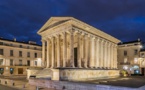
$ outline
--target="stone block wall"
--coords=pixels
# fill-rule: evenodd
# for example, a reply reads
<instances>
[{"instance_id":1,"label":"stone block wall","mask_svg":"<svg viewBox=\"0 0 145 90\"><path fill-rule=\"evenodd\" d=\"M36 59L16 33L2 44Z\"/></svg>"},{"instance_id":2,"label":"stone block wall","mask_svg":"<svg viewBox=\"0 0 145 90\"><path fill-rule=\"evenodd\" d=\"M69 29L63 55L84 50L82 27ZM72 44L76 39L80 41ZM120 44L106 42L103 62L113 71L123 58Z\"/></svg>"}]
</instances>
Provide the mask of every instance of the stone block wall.
<instances>
[{"instance_id":1,"label":"stone block wall","mask_svg":"<svg viewBox=\"0 0 145 90\"><path fill-rule=\"evenodd\" d=\"M90 80L106 78L110 78L119 77L119 70L102 70L88 69L63 69L65 70L60 70L60 80L64 80L75 81L81 81Z\"/></svg>"}]
</instances>

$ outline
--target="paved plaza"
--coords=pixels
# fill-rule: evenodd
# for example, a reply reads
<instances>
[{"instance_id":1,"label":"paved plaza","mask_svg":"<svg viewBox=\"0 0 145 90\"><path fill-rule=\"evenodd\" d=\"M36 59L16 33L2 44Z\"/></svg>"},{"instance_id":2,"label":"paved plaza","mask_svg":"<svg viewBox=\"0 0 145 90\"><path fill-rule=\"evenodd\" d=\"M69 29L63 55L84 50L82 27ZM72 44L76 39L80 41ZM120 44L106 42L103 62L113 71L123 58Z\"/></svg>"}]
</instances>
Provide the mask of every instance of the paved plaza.
<instances>
[{"instance_id":1,"label":"paved plaza","mask_svg":"<svg viewBox=\"0 0 145 90\"><path fill-rule=\"evenodd\" d=\"M106 79L98 80L83 82L84 83L90 83L98 85L98 84L101 85L108 85L115 86L126 87L137 88L141 87L145 85L145 77L139 76L134 76L132 77L122 77L118 78ZM5 80L14 80L12 81L16 84L13 86L8 81L8 84L5 84L1 83L0 86L0 90L36 90L36 86L29 85L28 80L25 79L25 77L20 77L16 76L18 77L0 77L0 80L4 79ZM38 90L53 90L55 89L50 89L42 87ZM80 83L78 82L77 82L78 84Z\"/></svg>"}]
</instances>

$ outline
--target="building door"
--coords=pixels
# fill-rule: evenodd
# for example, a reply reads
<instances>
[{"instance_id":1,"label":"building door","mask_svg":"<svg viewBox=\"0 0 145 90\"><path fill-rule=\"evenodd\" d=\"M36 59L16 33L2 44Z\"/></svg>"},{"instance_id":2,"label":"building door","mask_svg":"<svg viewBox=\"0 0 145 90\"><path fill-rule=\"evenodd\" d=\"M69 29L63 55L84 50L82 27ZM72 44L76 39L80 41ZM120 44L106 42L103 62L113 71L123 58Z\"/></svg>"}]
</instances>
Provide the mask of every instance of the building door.
<instances>
[{"instance_id":1,"label":"building door","mask_svg":"<svg viewBox=\"0 0 145 90\"><path fill-rule=\"evenodd\" d=\"M74 65L76 68L78 63L77 62L77 48L74 48Z\"/></svg>"},{"instance_id":2,"label":"building door","mask_svg":"<svg viewBox=\"0 0 145 90\"><path fill-rule=\"evenodd\" d=\"M141 68L141 73L144 77L145 68Z\"/></svg>"},{"instance_id":3,"label":"building door","mask_svg":"<svg viewBox=\"0 0 145 90\"><path fill-rule=\"evenodd\" d=\"M18 74L23 74L23 68L18 68Z\"/></svg>"}]
</instances>

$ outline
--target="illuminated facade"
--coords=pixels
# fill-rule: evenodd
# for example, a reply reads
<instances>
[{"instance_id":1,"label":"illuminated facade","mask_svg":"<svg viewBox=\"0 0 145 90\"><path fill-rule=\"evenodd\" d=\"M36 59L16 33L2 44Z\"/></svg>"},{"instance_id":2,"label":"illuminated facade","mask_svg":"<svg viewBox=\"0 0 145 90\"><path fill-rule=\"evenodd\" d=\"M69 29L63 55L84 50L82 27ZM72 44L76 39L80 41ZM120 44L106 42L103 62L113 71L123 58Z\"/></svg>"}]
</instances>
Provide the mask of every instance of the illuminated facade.
<instances>
[{"instance_id":1,"label":"illuminated facade","mask_svg":"<svg viewBox=\"0 0 145 90\"><path fill-rule=\"evenodd\" d=\"M6 39L0 38L0 74L7 75L26 75L26 69L32 67L39 67L43 66L41 64L41 46L38 45L34 42L30 41L27 43L23 42L19 42L15 40L17 39L12 40L8 40Z\"/></svg>"},{"instance_id":2,"label":"illuminated facade","mask_svg":"<svg viewBox=\"0 0 145 90\"><path fill-rule=\"evenodd\" d=\"M59 71L58 75L59 79L64 80L81 80L108 77L108 78L113 77L119 76L119 71L117 68L117 45L120 41L117 39L93 27L87 24L72 17L51 17L46 23L38 32L39 36L40 34L42 38L42 60L46 69L48 68L52 73L56 71ZM40 74L35 76L43 77L42 72ZM48 74L50 73L45 73Z\"/></svg>"},{"instance_id":3,"label":"illuminated facade","mask_svg":"<svg viewBox=\"0 0 145 90\"><path fill-rule=\"evenodd\" d=\"M121 70L126 70L128 73L133 74L140 74L141 72L141 63L140 52L142 48L142 44L140 39L137 39L139 40L129 42L121 43L118 45L118 68Z\"/></svg>"}]
</instances>

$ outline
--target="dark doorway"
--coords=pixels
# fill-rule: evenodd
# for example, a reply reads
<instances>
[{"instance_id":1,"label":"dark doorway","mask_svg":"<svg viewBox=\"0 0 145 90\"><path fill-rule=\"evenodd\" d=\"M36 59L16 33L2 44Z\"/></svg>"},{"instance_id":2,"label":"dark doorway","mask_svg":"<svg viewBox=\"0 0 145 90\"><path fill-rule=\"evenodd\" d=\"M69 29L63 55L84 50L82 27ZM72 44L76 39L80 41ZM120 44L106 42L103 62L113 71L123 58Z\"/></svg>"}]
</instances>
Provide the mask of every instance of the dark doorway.
<instances>
[{"instance_id":1,"label":"dark doorway","mask_svg":"<svg viewBox=\"0 0 145 90\"><path fill-rule=\"evenodd\" d=\"M18 68L18 74L23 74L23 68Z\"/></svg>"},{"instance_id":2,"label":"dark doorway","mask_svg":"<svg viewBox=\"0 0 145 90\"><path fill-rule=\"evenodd\" d=\"M78 63L77 62L77 48L74 48L74 65L76 68Z\"/></svg>"},{"instance_id":3,"label":"dark doorway","mask_svg":"<svg viewBox=\"0 0 145 90\"><path fill-rule=\"evenodd\" d=\"M145 68L141 68L141 73L144 77Z\"/></svg>"}]
</instances>

